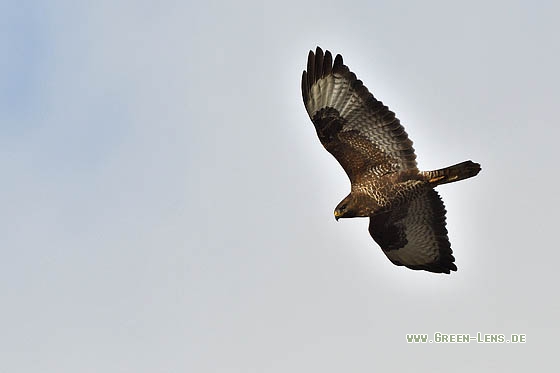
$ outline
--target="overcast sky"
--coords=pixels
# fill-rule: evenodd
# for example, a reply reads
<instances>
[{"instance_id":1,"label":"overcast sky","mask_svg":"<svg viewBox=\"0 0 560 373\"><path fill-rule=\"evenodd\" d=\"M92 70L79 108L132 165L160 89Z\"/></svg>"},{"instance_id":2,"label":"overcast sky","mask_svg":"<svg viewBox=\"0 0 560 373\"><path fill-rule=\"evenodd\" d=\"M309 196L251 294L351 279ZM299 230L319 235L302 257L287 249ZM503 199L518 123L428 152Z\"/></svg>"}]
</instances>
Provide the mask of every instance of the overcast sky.
<instances>
[{"instance_id":1,"label":"overcast sky","mask_svg":"<svg viewBox=\"0 0 560 373\"><path fill-rule=\"evenodd\" d=\"M289 1L266 4L260 1L53 1L9 0L0 4L0 257L0 372L354 372L426 370L463 372L544 370L556 364L559 326L558 264L560 253L557 237L560 179L557 160L560 47L559 5L553 2L345 1ZM300 81L308 51L318 45L339 54L376 97L395 111L414 143L421 170L436 169L469 159L483 164L478 177L438 188L447 208L448 231L459 271L447 276L393 266L367 233L367 219L334 220L333 209L349 190L349 182L336 160L321 147L301 100ZM526 333L526 344L406 344L406 333L437 333Z\"/></svg>"}]
</instances>

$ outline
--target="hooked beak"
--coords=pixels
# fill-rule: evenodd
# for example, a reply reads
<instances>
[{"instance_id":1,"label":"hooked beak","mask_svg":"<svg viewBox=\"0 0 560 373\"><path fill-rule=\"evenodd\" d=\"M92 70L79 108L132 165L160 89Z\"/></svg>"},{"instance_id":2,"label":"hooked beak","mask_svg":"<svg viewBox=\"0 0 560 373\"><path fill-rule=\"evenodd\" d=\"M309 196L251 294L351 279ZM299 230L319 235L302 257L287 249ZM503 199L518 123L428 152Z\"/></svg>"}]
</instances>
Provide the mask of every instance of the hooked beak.
<instances>
[{"instance_id":1,"label":"hooked beak","mask_svg":"<svg viewBox=\"0 0 560 373\"><path fill-rule=\"evenodd\" d=\"M341 213L337 210L334 211L335 220L338 221L341 216Z\"/></svg>"}]
</instances>

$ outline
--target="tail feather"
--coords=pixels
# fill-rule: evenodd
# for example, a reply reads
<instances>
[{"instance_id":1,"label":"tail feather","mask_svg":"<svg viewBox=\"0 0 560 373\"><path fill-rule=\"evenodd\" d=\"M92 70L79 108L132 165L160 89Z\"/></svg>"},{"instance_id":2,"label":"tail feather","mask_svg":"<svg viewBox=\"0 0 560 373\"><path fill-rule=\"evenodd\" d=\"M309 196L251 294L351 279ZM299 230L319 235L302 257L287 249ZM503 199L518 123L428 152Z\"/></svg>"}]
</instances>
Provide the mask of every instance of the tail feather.
<instances>
[{"instance_id":1,"label":"tail feather","mask_svg":"<svg viewBox=\"0 0 560 373\"><path fill-rule=\"evenodd\" d=\"M452 182L463 180L475 176L479 173L481 169L480 164L473 162L469 160L464 162L441 169L432 171L426 171L421 173L426 177L426 179L430 184L439 185Z\"/></svg>"}]
</instances>

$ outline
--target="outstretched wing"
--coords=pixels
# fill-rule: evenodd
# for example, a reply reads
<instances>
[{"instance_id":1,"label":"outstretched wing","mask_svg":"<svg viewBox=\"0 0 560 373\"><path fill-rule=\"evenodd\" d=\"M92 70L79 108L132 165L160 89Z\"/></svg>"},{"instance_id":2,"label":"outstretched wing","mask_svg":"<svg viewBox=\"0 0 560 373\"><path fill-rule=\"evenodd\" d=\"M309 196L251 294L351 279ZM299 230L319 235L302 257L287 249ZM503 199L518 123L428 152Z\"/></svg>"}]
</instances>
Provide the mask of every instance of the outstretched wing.
<instances>
[{"instance_id":1,"label":"outstretched wing","mask_svg":"<svg viewBox=\"0 0 560 373\"><path fill-rule=\"evenodd\" d=\"M345 170L352 182L365 174L379 176L401 170L416 169L415 156L411 141L395 114L374 97L363 84L343 63L342 55L337 55L333 65L331 52L323 52L318 46L315 53L309 52L307 68L302 77L302 94L306 109L315 127L321 143L335 157Z\"/></svg>"},{"instance_id":2,"label":"outstretched wing","mask_svg":"<svg viewBox=\"0 0 560 373\"><path fill-rule=\"evenodd\" d=\"M436 191L430 189L424 194L417 197L407 204L397 209L370 217L369 231L374 240L379 244L386 255L395 265L404 266L417 270L424 270L439 273L449 273L457 270L447 234L445 215L446 211L443 202Z\"/></svg>"}]
</instances>

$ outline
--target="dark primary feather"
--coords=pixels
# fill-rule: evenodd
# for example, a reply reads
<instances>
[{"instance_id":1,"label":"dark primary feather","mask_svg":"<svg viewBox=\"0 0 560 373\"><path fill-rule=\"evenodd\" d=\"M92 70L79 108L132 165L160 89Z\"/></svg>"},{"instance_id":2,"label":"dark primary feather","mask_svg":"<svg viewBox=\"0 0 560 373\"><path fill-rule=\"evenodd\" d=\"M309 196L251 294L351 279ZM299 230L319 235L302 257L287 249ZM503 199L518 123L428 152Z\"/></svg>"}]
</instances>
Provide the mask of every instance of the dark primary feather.
<instances>
[{"instance_id":1,"label":"dark primary feather","mask_svg":"<svg viewBox=\"0 0 560 373\"><path fill-rule=\"evenodd\" d=\"M316 128L319 137L323 145L339 162L352 180L368 172L381 176L389 172L416 169L415 154L410 140L395 114L374 97L349 69L344 63L341 55L336 56L332 65L332 53L317 48L315 53L309 51L307 69L302 76L302 95L308 113Z\"/></svg>"}]
</instances>

